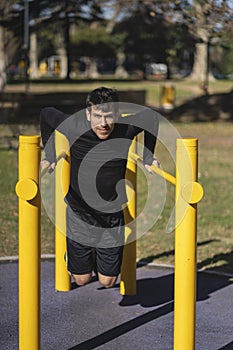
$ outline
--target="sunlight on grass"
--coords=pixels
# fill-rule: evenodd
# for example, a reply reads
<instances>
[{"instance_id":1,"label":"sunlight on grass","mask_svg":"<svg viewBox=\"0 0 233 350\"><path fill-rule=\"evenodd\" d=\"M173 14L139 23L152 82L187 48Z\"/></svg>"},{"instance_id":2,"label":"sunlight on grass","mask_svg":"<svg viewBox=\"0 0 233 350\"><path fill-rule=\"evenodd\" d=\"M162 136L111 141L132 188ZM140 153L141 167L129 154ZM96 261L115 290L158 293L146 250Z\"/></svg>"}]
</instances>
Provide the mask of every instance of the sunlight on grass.
<instances>
[{"instance_id":1,"label":"sunlight on grass","mask_svg":"<svg viewBox=\"0 0 233 350\"><path fill-rule=\"evenodd\" d=\"M198 231L197 240L198 244L197 257L200 268L211 268L215 267L232 273L233 269L233 258L232 254L233 244L232 228L233 228L231 211L233 207L231 193L233 193L232 170L233 124L215 123L177 124L175 126L183 137L191 134L199 139L199 182L203 185L205 193L203 200L198 204ZM166 234L166 224L170 215L174 202L174 189L171 188L168 192L166 204L160 220L158 220L154 227L138 241L138 258L158 263L173 264L174 260L174 234ZM164 151L159 144L156 153L159 158L164 159L162 163L164 168L169 171L171 165L164 155ZM142 198L139 199L139 208L142 202ZM142 189L139 197L143 196ZM139 184L143 181L139 177Z\"/></svg>"},{"instance_id":2,"label":"sunlight on grass","mask_svg":"<svg viewBox=\"0 0 233 350\"><path fill-rule=\"evenodd\" d=\"M232 231L233 227L232 218L233 205L232 200L233 187L232 174L233 124L229 123L173 123L175 127L183 138L189 135L199 138L199 182L204 186L205 196L198 206L198 229L197 242L198 246L197 253L198 267L202 269L210 268L233 273L233 240ZM1 235L0 256L17 255L17 198L14 191L15 184L17 180L17 152L14 150L0 149L0 160L1 164L0 173L1 198L0 205L0 219ZM174 186L167 183L166 192L166 200L163 211L159 215L155 224L137 241L137 252L138 260L168 264L174 264L174 233L166 233L166 227L174 205ZM42 210L42 253L54 253L54 227L44 210ZM175 166L171 157L163 145L159 141L155 152L162 164L163 169L175 175ZM147 187L143 172L139 170L138 175L138 213L142 210L146 201ZM154 177L152 181L158 181Z\"/></svg>"},{"instance_id":3,"label":"sunlight on grass","mask_svg":"<svg viewBox=\"0 0 233 350\"><path fill-rule=\"evenodd\" d=\"M119 81L111 80L105 81L105 79L92 82L86 82L81 79L71 81L71 83L62 81L50 82L45 84L31 81L28 88L28 92L40 93L45 91L45 85L47 92L65 92L74 91L88 92L100 86L106 86L115 88L122 91L133 90L146 90L146 104L152 106L160 106L161 90L164 85L171 84L175 87L176 105L180 104L185 100L199 96L203 94L203 91L200 86L200 82L196 82L185 80L157 81L159 80L149 81ZM232 81L224 80L217 80L209 83L210 93L215 93L222 92L220 93L229 92L232 88ZM12 92L21 92L25 91L25 84L15 84L8 85L5 89L5 91Z\"/></svg>"}]
</instances>

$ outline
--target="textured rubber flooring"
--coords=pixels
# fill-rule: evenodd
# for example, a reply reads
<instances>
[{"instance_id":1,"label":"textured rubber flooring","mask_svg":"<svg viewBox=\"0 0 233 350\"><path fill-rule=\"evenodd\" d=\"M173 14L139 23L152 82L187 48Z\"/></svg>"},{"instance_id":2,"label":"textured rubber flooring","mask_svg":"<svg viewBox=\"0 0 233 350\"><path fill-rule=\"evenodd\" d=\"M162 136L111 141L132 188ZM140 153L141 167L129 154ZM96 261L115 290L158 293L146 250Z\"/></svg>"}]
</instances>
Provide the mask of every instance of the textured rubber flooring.
<instances>
[{"instance_id":1,"label":"textured rubber flooring","mask_svg":"<svg viewBox=\"0 0 233 350\"><path fill-rule=\"evenodd\" d=\"M155 267L142 267L137 269L137 296L120 296L119 291L119 284L114 288L108 290L101 288L95 277L89 285L75 289L66 293L54 291L54 261L42 261L41 316L41 350L81 350L96 349L116 350L120 349L139 350L169 350L173 349L173 270ZM233 350L233 284L230 278L203 273L198 273L197 285L196 326L196 350ZM0 263L0 350L18 350L18 328L17 263Z\"/></svg>"}]
</instances>

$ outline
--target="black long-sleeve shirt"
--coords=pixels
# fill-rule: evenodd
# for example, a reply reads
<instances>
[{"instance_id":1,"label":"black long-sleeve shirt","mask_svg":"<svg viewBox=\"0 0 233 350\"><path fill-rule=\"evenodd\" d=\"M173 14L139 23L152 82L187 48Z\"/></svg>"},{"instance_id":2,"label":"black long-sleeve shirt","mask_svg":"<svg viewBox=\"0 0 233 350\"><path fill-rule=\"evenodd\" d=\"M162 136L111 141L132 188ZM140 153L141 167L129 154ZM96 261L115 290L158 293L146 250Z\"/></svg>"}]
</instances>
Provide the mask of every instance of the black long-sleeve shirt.
<instances>
[{"instance_id":1,"label":"black long-sleeve shirt","mask_svg":"<svg viewBox=\"0 0 233 350\"><path fill-rule=\"evenodd\" d=\"M84 111L82 111L70 116L54 108L50 107L42 109L40 121L42 140L45 150L46 159L51 163L55 162L56 158L56 154L54 140L54 131L57 130L65 135L69 142L70 148L71 171L70 172L70 184L66 199L71 208L77 209L92 210L103 213L115 212L120 211L123 203L127 202L124 180L125 176L128 152L131 143L134 137L143 130L145 130L143 158L144 164L152 165L154 151L158 129L158 120L153 111L149 109L145 109L141 112L130 116L122 117L115 123L113 131L106 140L99 139L92 129L90 123L87 119Z\"/></svg>"}]
</instances>

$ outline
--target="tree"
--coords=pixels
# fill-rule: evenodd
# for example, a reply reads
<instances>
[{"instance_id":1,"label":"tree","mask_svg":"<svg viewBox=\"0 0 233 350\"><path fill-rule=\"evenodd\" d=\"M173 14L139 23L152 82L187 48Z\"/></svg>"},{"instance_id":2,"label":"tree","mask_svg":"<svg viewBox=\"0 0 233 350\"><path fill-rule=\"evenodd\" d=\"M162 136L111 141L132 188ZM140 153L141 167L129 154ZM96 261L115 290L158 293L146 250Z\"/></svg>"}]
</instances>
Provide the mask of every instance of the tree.
<instances>
[{"instance_id":1,"label":"tree","mask_svg":"<svg viewBox=\"0 0 233 350\"><path fill-rule=\"evenodd\" d=\"M97 78L99 74L98 75L97 62L97 58L114 57L115 53L112 38L106 31L104 27L96 22L93 22L90 26L84 25L77 27L73 34L71 36L71 40L72 46L71 53L73 57L84 57L86 65L86 69L85 73L88 78Z\"/></svg>"},{"instance_id":2,"label":"tree","mask_svg":"<svg viewBox=\"0 0 233 350\"><path fill-rule=\"evenodd\" d=\"M229 5L230 2L226 0L194 0L192 1L176 1L176 10L179 15L179 20L183 21L194 38L196 42L196 48L194 56L194 61L192 73L190 74L189 79L200 81L206 85L205 87L208 91L208 79L210 78L209 59L210 45L218 40L216 39L221 37L226 29L232 26L232 9Z\"/></svg>"},{"instance_id":3,"label":"tree","mask_svg":"<svg viewBox=\"0 0 233 350\"><path fill-rule=\"evenodd\" d=\"M222 39L221 44L222 53L221 58L224 57L224 59L219 60L217 64L217 68L219 72L225 76L226 76L230 75L232 78L233 68L233 45L232 40L233 32L233 28L229 28L223 35Z\"/></svg>"},{"instance_id":4,"label":"tree","mask_svg":"<svg viewBox=\"0 0 233 350\"><path fill-rule=\"evenodd\" d=\"M150 61L165 62L165 44L166 28L164 27L164 23L163 18L154 17L150 12L147 6L139 6L131 13L129 18L126 18L119 23L116 27L116 31L123 32L125 33L124 48L125 53L130 57L130 56L137 60L140 66L142 66L144 62L152 62Z\"/></svg>"},{"instance_id":5,"label":"tree","mask_svg":"<svg viewBox=\"0 0 233 350\"><path fill-rule=\"evenodd\" d=\"M70 42L70 29L71 23L77 21L86 17L86 11L84 7L90 3L94 3L96 1L72 0L59 1L57 0L43 0L41 1L35 1L35 7L37 7L39 15L34 19L33 24L34 29L38 30L41 26L46 27L54 25L54 37L56 37L58 54L61 56L62 63L61 68L61 74L63 78L70 79L71 67ZM91 11L88 12L87 20L90 15Z\"/></svg>"},{"instance_id":6,"label":"tree","mask_svg":"<svg viewBox=\"0 0 233 350\"><path fill-rule=\"evenodd\" d=\"M130 61L130 65L142 70L145 62L161 62L173 67L179 65L178 58L182 56L183 51L187 54L189 50L193 50L193 41L184 23L174 21L174 6L168 10L167 3L165 9L164 2L154 1L137 1L135 0L130 2L130 7L128 2L111 1L111 5L113 9L108 22L108 27L113 35L121 33L123 39L119 48L119 52L123 52L126 58ZM172 13L173 11L173 16L167 16L167 12Z\"/></svg>"},{"instance_id":7,"label":"tree","mask_svg":"<svg viewBox=\"0 0 233 350\"><path fill-rule=\"evenodd\" d=\"M170 28L174 27L174 24L183 25L183 28L187 30L193 38L191 42L195 41L195 47L192 73L190 74L189 79L198 80L203 83L208 82L208 78L210 74L209 69L209 50L211 45L217 43L217 39L222 37L225 31L233 27L233 9L230 5L231 0L177 0L173 1L169 0L132 0L131 3L132 7L131 14L135 11L135 7L142 14L146 11L156 19L160 17L169 24L171 25ZM137 27L142 25L141 21L137 22ZM142 15L142 21L144 21L144 17ZM173 48L169 49L173 51Z\"/></svg>"},{"instance_id":8,"label":"tree","mask_svg":"<svg viewBox=\"0 0 233 350\"><path fill-rule=\"evenodd\" d=\"M63 52L62 56L65 57L66 64L65 77L69 79L71 70L70 51L70 25L80 20L90 23L94 20L97 20L100 10L97 0L90 0L86 1L82 0L66 0L62 1L56 0L29 0L28 2L29 8L29 17L28 26L31 32L29 33L38 32L47 27L50 27L54 25L53 29L59 40L58 47ZM17 38L17 50L22 49L25 56L29 57L27 48L23 47L24 12L26 3L26 0L1 0L0 9L0 26L4 26L4 32L9 31L13 32L12 36ZM4 48L0 45L0 62L3 62L5 52L8 52L6 45L6 41L4 41ZM6 59L4 64L0 63L0 67L4 66L3 70L6 71ZM34 55L29 55L36 60L35 54L36 50L34 50ZM33 39L35 45L35 36ZM1 30L0 35L3 35ZM15 29L17 25L18 30Z\"/></svg>"},{"instance_id":9,"label":"tree","mask_svg":"<svg viewBox=\"0 0 233 350\"><path fill-rule=\"evenodd\" d=\"M23 15L22 9L22 5L23 1L7 0L1 0L0 7L0 90L4 87L7 78L7 74L6 74L8 63L14 55L18 48L22 45L23 35L21 36L21 40L15 40L16 34L20 32L22 35L22 26L21 26Z\"/></svg>"}]
</instances>

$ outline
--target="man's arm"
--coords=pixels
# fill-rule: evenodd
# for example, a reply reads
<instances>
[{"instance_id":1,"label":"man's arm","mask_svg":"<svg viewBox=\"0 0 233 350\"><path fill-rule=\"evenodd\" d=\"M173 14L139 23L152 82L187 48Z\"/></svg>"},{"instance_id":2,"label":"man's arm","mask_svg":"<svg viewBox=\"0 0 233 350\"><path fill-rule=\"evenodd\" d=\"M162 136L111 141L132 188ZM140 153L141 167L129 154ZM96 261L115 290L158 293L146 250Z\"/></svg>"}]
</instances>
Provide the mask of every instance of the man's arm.
<instances>
[{"instance_id":1,"label":"man's arm","mask_svg":"<svg viewBox=\"0 0 233 350\"><path fill-rule=\"evenodd\" d=\"M52 107L42 108L40 115L40 125L42 141L45 151L45 155L46 159L42 160L41 164L42 170L44 167L48 167L52 170L54 169L56 162L56 158L55 143L54 134L55 130L59 128L59 125L70 116ZM62 133L62 130L58 130L61 131Z\"/></svg>"},{"instance_id":2,"label":"man's arm","mask_svg":"<svg viewBox=\"0 0 233 350\"><path fill-rule=\"evenodd\" d=\"M159 125L159 121L157 116L155 112L151 111L150 114L148 111L147 114L146 129L144 129L144 146L143 159L144 165L147 171L152 174L153 172L151 168L151 164L157 167L160 167L160 163L158 159L154 157L154 153L157 139Z\"/></svg>"},{"instance_id":3,"label":"man's arm","mask_svg":"<svg viewBox=\"0 0 233 350\"><path fill-rule=\"evenodd\" d=\"M136 114L129 117L127 122L133 126L134 130L134 136L143 131L144 131L144 143L143 158L143 162L147 170L151 173L150 165L159 166L159 162L154 156L154 152L156 144L158 132L159 124L159 120L156 112L146 107L145 109Z\"/></svg>"}]
</instances>

